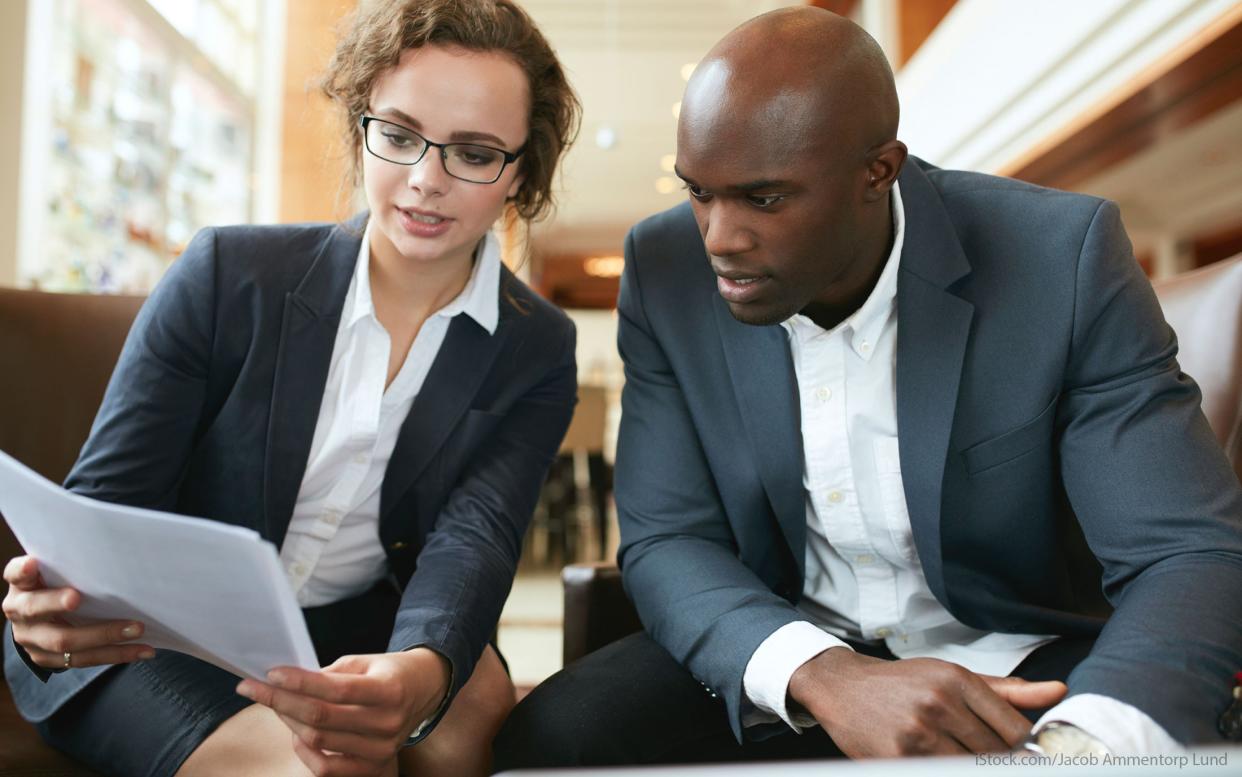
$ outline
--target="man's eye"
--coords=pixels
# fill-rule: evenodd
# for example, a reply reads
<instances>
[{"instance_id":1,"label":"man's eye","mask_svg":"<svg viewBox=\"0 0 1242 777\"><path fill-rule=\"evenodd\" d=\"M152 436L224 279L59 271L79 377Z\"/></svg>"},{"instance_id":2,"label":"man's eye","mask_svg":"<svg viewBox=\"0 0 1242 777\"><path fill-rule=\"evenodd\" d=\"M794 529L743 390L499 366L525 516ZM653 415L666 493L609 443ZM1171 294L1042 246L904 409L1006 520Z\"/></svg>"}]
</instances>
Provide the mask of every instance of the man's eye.
<instances>
[{"instance_id":1,"label":"man's eye","mask_svg":"<svg viewBox=\"0 0 1242 777\"><path fill-rule=\"evenodd\" d=\"M758 208L765 209L774 205L784 199L784 195L750 195L746 198L752 205Z\"/></svg>"},{"instance_id":2,"label":"man's eye","mask_svg":"<svg viewBox=\"0 0 1242 777\"><path fill-rule=\"evenodd\" d=\"M689 191L690 196L699 201L705 201L710 198L710 194L697 185L687 183L682 187Z\"/></svg>"}]
</instances>

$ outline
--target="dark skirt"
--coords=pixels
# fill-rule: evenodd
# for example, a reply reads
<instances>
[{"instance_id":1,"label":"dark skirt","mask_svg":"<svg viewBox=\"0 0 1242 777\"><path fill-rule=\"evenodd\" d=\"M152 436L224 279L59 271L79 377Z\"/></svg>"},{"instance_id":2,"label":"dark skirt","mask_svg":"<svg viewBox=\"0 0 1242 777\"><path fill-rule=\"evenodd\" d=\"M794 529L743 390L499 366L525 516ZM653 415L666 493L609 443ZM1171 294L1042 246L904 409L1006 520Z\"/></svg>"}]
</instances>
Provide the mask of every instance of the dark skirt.
<instances>
[{"instance_id":1,"label":"dark skirt","mask_svg":"<svg viewBox=\"0 0 1242 777\"><path fill-rule=\"evenodd\" d=\"M160 650L152 660L117 666L89 685L37 728L48 743L102 773L122 777L170 777L219 725L252 703L234 692L240 678L205 662L177 652ZM361 596L324 606L302 610L320 662L324 667L343 655L386 652L401 594L386 579Z\"/></svg>"}]
</instances>

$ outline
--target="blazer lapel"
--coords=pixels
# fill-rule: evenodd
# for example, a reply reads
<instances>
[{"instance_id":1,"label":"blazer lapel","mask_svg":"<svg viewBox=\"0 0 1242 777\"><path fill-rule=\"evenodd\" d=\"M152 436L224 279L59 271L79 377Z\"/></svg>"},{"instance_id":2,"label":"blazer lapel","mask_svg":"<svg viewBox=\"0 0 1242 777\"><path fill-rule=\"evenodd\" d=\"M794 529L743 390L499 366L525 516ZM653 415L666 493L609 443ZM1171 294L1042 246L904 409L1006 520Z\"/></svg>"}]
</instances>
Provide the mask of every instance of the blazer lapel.
<instances>
[{"instance_id":1,"label":"blazer lapel","mask_svg":"<svg viewBox=\"0 0 1242 777\"><path fill-rule=\"evenodd\" d=\"M356 264L366 214L357 222L350 221L350 232L334 226L299 287L285 297L269 417L264 472L264 503L267 538L279 547L286 533L307 463L324 391L344 299Z\"/></svg>"},{"instance_id":2,"label":"blazer lapel","mask_svg":"<svg viewBox=\"0 0 1242 777\"><path fill-rule=\"evenodd\" d=\"M722 299L714 294L712 301L727 363L756 465L772 508L798 567L799 579L804 574L805 552L805 503L802 482L803 467L799 397L793 365L784 330L778 326L756 326L743 324L735 320Z\"/></svg>"},{"instance_id":3,"label":"blazer lapel","mask_svg":"<svg viewBox=\"0 0 1242 777\"><path fill-rule=\"evenodd\" d=\"M506 305L501 301L501 317L495 332L491 334L464 313L454 317L420 391L403 423L382 485L380 510L381 524L406 490L413 484L448 438L450 432L470 405L505 342L510 325Z\"/></svg>"},{"instance_id":4,"label":"blazer lapel","mask_svg":"<svg viewBox=\"0 0 1242 777\"><path fill-rule=\"evenodd\" d=\"M898 331L896 365L896 403L902 477L914 538L929 587L941 603L948 603L944 588L940 535L942 486L962 367L975 307L949 291L951 286L971 271L941 200L927 177L911 160L900 178L901 192L906 208L906 229L897 289Z\"/></svg>"}]
</instances>

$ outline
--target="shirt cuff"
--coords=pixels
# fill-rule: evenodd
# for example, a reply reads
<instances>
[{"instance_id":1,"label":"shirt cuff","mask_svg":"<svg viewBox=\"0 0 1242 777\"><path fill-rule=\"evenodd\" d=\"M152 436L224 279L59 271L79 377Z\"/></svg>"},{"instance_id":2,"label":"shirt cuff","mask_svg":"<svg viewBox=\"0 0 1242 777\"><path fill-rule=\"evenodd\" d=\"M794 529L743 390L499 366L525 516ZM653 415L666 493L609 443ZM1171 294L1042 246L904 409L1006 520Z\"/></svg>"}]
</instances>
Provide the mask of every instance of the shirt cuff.
<instances>
[{"instance_id":1,"label":"shirt cuff","mask_svg":"<svg viewBox=\"0 0 1242 777\"><path fill-rule=\"evenodd\" d=\"M804 728L818 725L814 718L806 714L790 715L786 703L789 684L793 674L804 664L826 650L835 647L852 648L845 642L805 621L795 621L782 626L763 641L749 659L743 678L743 689L750 702L758 709L778 717L799 734ZM764 722L763 718L757 718L754 723Z\"/></svg>"},{"instance_id":2,"label":"shirt cuff","mask_svg":"<svg viewBox=\"0 0 1242 777\"><path fill-rule=\"evenodd\" d=\"M1057 721L1071 724L1098 740L1112 752L1119 755L1155 755L1181 752L1183 748L1158 724L1144 712L1128 704L1107 696L1086 693L1072 696L1051 709L1040 718L1033 730L1037 733L1046 723Z\"/></svg>"}]
</instances>

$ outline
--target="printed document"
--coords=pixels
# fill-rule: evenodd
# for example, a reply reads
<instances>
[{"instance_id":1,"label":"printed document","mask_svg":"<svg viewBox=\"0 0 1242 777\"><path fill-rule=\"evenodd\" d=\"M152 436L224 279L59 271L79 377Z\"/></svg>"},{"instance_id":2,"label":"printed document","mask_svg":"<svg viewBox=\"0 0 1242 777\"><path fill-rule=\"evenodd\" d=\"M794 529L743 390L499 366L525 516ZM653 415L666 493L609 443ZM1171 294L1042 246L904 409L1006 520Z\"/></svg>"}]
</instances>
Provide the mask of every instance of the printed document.
<instances>
[{"instance_id":1,"label":"printed document","mask_svg":"<svg viewBox=\"0 0 1242 777\"><path fill-rule=\"evenodd\" d=\"M82 604L70 620L75 624L117 619L142 621L146 632L136 642L192 655L240 676L263 680L268 670L283 665L318 670L319 666L303 617L280 564L276 548L253 531L215 521L101 502L64 490L0 451L0 512L28 554L37 558L44 582L51 587L71 586L82 593Z\"/></svg>"}]
</instances>

